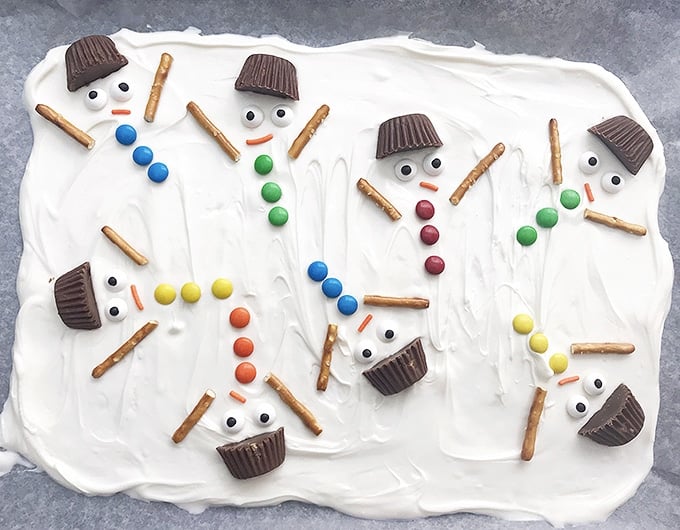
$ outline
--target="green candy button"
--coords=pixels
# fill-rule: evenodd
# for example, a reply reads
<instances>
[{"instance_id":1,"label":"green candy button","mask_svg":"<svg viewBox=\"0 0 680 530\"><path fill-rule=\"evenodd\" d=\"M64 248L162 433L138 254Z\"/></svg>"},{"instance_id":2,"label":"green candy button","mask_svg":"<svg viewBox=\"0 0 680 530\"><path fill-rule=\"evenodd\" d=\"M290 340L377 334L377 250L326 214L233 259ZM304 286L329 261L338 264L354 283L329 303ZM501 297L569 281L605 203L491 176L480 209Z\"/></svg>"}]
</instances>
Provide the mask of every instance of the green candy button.
<instances>
[{"instance_id":1,"label":"green candy button","mask_svg":"<svg viewBox=\"0 0 680 530\"><path fill-rule=\"evenodd\" d=\"M254 168L257 173L261 175L265 175L271 172L273 168L273 161L271 157L267 155L263 154L258 156L255 160L254 164Z\"/></svg>"},{"instance_id":2,"label":"green candy button","mask_svg":"<svg viewBox=\"0 0 680 530\"><path fill-rule=\"evenodd\" d=\"M560 201L563 207L570 210L575 208L579 205L581 200L579 194L575 190L569 189L565 189L560 196Z\"/></svg>"},{"instance_id":3,"label":"green candy button","mask_svg":"<svg viewBox=\"0 0 680 530\"><path fill-rule=\"evenodd\" d=\"M267 182L262 186L261 191L261 195L264 200L270 203L275 203L281 198L282 194L281 187L280 189L279 185L273 182Z\"/></svg>"},{"instance_id":4,"label":"green candy button","mask_svg":"<svg viewBox=\"0 0 680 530\"><path fill-rule=\"evenodd\" d=\"M286 209L280 206L276 206L269 211L268 218L271 224L275 226L282 226L287 222L288 218L288 213Z\"/></svg>"},{"instance_id":5,"label":"green candy button","mask_svg":"<svg viewBox=\"0 0 680 530\"><path fill-rule=\"evenodd\" d=\"M556 209L550 207L546 207L538 211L536 215L536 221L539 226L545 228L552 228L557 224L558 220L558 213Z\"/></svg>"},{"instance_id":6,"label":"green candy button","mask_svg":"<svg viewBox=\"0 0 680 530\"><path fill-rule=\"evenodd\" d=\"M536 229L531 226L526 225L520 228L517 232L516 236L517 240L521 245L525 246L529 246L533 244L537 239L537 233Z\"/></svg>"}]
</instances>

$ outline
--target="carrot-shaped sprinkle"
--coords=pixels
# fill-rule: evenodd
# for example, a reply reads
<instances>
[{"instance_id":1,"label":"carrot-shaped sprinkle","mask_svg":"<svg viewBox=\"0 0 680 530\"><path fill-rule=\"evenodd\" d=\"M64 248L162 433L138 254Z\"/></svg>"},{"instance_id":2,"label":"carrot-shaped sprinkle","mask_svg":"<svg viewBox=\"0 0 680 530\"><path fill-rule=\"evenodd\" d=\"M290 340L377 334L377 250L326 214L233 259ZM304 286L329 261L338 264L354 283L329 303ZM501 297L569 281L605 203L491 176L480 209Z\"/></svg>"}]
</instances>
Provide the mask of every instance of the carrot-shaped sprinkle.
<instances>
[{"instance_id":1,"label":"carrot-shaped sprinkle","mask_svg":"<svg viewBox=\"0 0 680 530\"><path fill-rule=\"evenodd\" d=\"M246 398L240 394L233 390L229 391L229 396L238 401L242 403L246 403Z\"/></svg>"},{"instance_id":2,"label":"carrot-shaped sprinkle","mask_svg":"<svg viewBox=\"0 0 680 530\"><path fill-rule=\"evenodd\" d=\"M521 459L524 461L530 461L533 457L535 449L535 444L538 426L545 402L546 390L539 387L536 388L529 414L521 453Z\"/></svg>"},{"instance_id":3,"label":"carrot-shaped sprinkle","mask_svg":"<svg viewBox=\"0 0 680 530\"><path fill-rule=\"evenodd\" d=\"M438 191L439 187L434 184L425 181L421 181L420 183L420 187L431 190L432 191Z\"/></svg>"},{"instance_id":4,"label":"carrot-shaped sprinkle","mask_svg":"<svg viewBox=\"0 0 680 530\"><path fill-rule=\"evenodd\" d=\"M270 373L265 376L264 380L270 387L276 391L283 402L291 408L291 409L315 435L321 434L322 429L318 422L310 410L294 397L290 391L276 375Z\"/></svg>"},{"instance_id":5,"label":"carrot-shaped sprinkle","mask_svg":"<svg viewBox=\"0 0 680 530\"><path fill-rule=\"evenodd\" d=\"M124 343L113 353L93 369L92 374L92 378L99 378L114 365L119 362L158 326L158 321L151 320L134 333L133 336Z\"/></svg>"},{"instance_id":6,"label":"carrot-shaped sprinkle","mask_svg":"<svg viewBox=\"0 0 680 530\"><path fill-rule=\"evenodd\" d=\"M337 338L337 324L328 324L327 332L323 348L323 352L321 361L320 372L317 381L317 390L324 391L327 389L331 363L333 346Z\"/></svg>"},{"instance_id":7,"label":"carrot-shaped sprinkle","mask_svg":"<svg viewBox=\"0 0 680 530\"><path fill-rule=\"evenodd\" d=\"M194 408L174 433L172 439L174 443L179 443L186 437L189 432L198 422L205 413L215 399L216 395L213 390L207 389L203 395L197 403Z\"/></svg>"},{"instance_id":8,"label":"carrot-shaped sprinkle","mask_svg":"<svg viewBox=\"0 0 680 530\"><path fill-rule=\"evenodd\" d=\"M112 109L111 112L112 115L127 115L131 114L131 110L127 109Z\"/></svg>"},{"instance_id":9,"label":"carrot-shaped sprinkle","mask_svg":"<svg viewBox=\"0 0 680 530\"><path fill-rule=\"evenodd\" d=\"M370 313L368 313L357 329L358 332L363 332L364 330L370 322L374 316Z\"/></svg>"},{"instance_id":10,"label":"carrot-shaped sprinkle","mask_svg":"<svg viewBox=\"0 0 680 530\"><path fill-rule=\"evenodd\" d=\"M588 198L589 202L593 202L594 198L590 183L584 183L584 187L587 198Z\"/></svg>"},{"instance_id":11,"label":"carrot-shaped sprinkle","mask_svg":"<svg viewBox=\"0 0 680 530\"><path fill-rule=\"evenodd\" d=\"M270 133L266 135L258 138L251 139L247 139L246 142L247 145L257 145L265 143L269 141L273 138L273 134Z\"/></svg>"},{"instance_id":12,"label":"carrot-shaped sprinkle","mask_svg":"<svg viewBox=\"0 0 680 530\"><path fill-rule=\"evenodd\" d=\"M462 198L469 189L480 177L483 173L487 171L490 167L505 151L505 147L503 143L497 143L485 157L481 159L475 167L471 170L451 196L449 201L454 205L458 205Z\"/></svg>"},{"instance_id":13,"label":"carrot-shaped sprinkle","mask_svg":"<svg viewBox=\"0 0 680 530\"><path fill-rule=\"evenodd\" d=\"M131 294L135 303L136 307L141 311L144 310L144 307L139 296L138 291L135 284L131 284L130 286Z\"/></svg>"},{"instance_id":14,"label":"carrot-shaped sprinkle","mask_svg":"<svg viewBox=\"0 0 680 530\"><path fill-rule=\"evenodd\" d=\"M562 386L569 383L576 382L580 379L579 376L569 376L571 377L566 377L558 381L558 385Z\"/></svg>"}]
</instances>

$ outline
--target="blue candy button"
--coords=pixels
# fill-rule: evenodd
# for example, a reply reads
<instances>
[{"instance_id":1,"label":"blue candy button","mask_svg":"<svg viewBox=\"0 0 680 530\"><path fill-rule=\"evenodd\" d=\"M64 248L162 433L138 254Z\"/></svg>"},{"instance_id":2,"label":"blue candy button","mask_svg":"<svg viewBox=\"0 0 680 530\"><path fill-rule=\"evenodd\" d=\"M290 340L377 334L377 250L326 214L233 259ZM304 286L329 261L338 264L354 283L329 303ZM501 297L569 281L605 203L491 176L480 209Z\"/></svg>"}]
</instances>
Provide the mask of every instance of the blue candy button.
<instances>
[{"instance_id":1,"label":"blue candy button","mask_svg":"<svg viewBox=\"0 0 680 530\"><path fill-rule=\"evenodd\" d=\"M130 125L124 124L119 126L118 126L115 132L115 136L118 142L123 145L131 145L136 141L137 135L135 128Z\"/></svg>"},{"instance_id":2,"label":"blue candy button","mask_svg":"<svg viewBox=\"0 0 680 530\"><path fill-rule=\"evenodd\" d=\"M322 290L325 295L330 298L336 298L341 294L342 290L342 283L338 279L334 278L328 278L323 281L322 286Z\"/></svg>"},{"instance_id":3,"label":"blue candy button","mask_svg":"<svg viewBox=\"0 0 680 530\"><path fill-rule=\"evenodd\" d=\"M343 295L338 299L337 304L338 310L344 315L351 315L355 313L358 308L358 304L357 299L350 295Z\"/></svg>"},{"instance_id":4,"label":"blue candy button","mask_svg":"<svg viewBox=\"0 0 680 530\"><path fill-rule=\"evenodd\" d=\"M133 161L137 164L141 166L145 166L151 163L153 159L153 152L149 147L145 146L140 146L135 148L132 155Z\"/></svg>"},{"instance_id":5,"label":"blue candy button","mask_svg":"<svg viewBox=\"0 0 680 530\"><path fill-rule=\"evenodd\" d=\"M157 162L150 165L147 171L148 177L154 182L159 183L164 181L168 177L169 171L166 165L159 162Z\"/></svg>"},{"instance_id":6,"label":"blue candy button","mask_svg":"<svg viewBox=\"0 0 680 530\"><path fill-rule=\"evenodd\" d=\"M313 261L309 266L307 271L310 278L315 281L321 281L325 279L328 273L328 267L324 262L320 261Z\"/></svg>"}]
</instances>

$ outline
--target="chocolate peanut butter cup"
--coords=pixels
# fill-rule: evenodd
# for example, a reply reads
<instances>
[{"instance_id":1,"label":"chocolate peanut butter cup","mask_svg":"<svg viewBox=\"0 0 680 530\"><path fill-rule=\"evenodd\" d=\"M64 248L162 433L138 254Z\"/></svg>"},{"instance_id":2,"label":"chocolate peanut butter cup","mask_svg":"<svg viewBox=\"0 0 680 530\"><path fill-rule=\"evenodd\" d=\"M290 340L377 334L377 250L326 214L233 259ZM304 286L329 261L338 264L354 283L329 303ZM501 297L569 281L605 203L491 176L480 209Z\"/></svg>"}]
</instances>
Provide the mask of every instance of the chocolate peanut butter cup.
<instances>
[{"instance_id":1,"label":"chocolate peanut butter cup","mask_svg":"<svg viewBox=\"0 0 680 530\"><path fill-rule=\"evenodd\" d=\"M645 417L642 408L628 387L621 383L605 402L601 409L594 414L578 433L602 445L613 447L623 445L629 442L637 436L643 427Z\"/></svg>"},{"instance_id":2,"label":"chocolate peanut butter cup","mask_svg":"<svg viewBox=\"0 0 680 530\"><path fill-rule=\"evenodd\" d=\"M382 123L379 128L376 158L381 159L393 154L408 151L432 147L439 147L443 145L429 118L423 114L410 114L392 118Z\"/></svg>"},{"instance_id":3,"label":"chocolate peanut butter cup","mask_svg":"<svg viewBox=\"0 0 680 530\"><path fill-rule=\"evenodd\" d=\"M282 426L276 431L265 433L248 438L238 442L223 445L216 448L230 472L236 479L248 479L268 473L282 464L285 458L285 447L284 430Z\"/></svg>"},{"instance_id":4,"label":"chocolate peanut butter cup","mask_svg":"<svg viewBox=\"0 0 680 530\"><path fill-rule=\"evenodd\" d=\"M68 91L73 92L97 79L105 77L128 64L127 59L119 53L114 43L109 37L102 35L92 35L84 37L73 43L66 51L65 56L67 84Z\"/></svg>"},{"instance_id":5,"label":"chocolate peanut butter cup","mask_svg":"<svg viewBox=\"0 0 680 530\"><path fill-rule=\"evenodd\" d=\"M362 373L382 395L390 395L395 394L409 387L424 377L428 369L425 356L420 338L417 338L399 351L384 359Z\"/></svg>"},{"instance_id":6,"label":"chocolate peanut butter cup","mask_svg":"<svg viewBox=\"0 0 680 530\"><path fill-rule=\"evenodd\" d=\"M633 175L637 174L643 164L649 156L653 148L653 143L651 137L637 122L626 116L616 116L591 127L587 130L596 135Z\"/></svg>"},{"instance_id":7,"label":"chocolate peanut butter cup","mask_svg":"<svg viewBox=\"0 0 680 530\"><path fill-rule=\"evenodd\" d=\"M249 91L257 93L295 100L299 100L296 68L291 62L280 57L266 54L253 54L247 58L235 83L235 89L241 91Z\"/></svg>"},{"instance_id":8,"label":"chocolate peanut butter cup","mask_svg":"<svg viewBox=\"0 0 680 530\"><path fill-rule=\"evenodd\" d=\"M54 283L54 293L58 314L66 326L73 329L93 330L102 326L92 284L90 266L89 262L86 262L59 277Z\"/></svg>"}]
</instances>

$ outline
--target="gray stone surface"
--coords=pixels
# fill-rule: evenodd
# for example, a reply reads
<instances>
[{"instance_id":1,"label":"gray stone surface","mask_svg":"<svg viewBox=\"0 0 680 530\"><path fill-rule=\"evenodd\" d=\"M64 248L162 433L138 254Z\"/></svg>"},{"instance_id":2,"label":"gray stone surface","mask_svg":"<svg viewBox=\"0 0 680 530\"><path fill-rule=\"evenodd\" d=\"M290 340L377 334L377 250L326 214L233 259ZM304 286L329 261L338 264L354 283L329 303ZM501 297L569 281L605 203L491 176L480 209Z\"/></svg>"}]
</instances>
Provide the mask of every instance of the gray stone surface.
<instances>
[{"instance_id":1,"label":"gray stone surface","mask_svg":"<svg viewBox=\"0 0 680 530\"><path fill-rule=\"evenodd\" d=\"M18 188L31 147L31 129L21 101L22 83L32 66L41 60L49 48L71 42L86 34L115 32L123 26L140 32L199 27L207 34L228 32L256 35L277 33L296 43L320 46L405 32L437 43L469 46L476 40L497 53L526 53L599 63L624 81L659 132L666 149L668 177L660 208L660 229L670 244L676 267L680 251L680 186L680 100L680 8L676 0L602 2L598 1L445 1L385 2L378 1L316 2L304 0L271 2L205 1L185 2L180 0L101 2L94 0L0 0L0 99L4 126L0 144L0 266L0 401L4 401L8 393L15 316L18 310L15 285L22 245L18 219ZM123 496L88 498L61 487L43 474L19 468L0 479L0 527L5 528L217 528L244 527L257 528L314 526L332 528L545 528L545 523L512 523L482 516L460 514L410 522L358 520L327 509L296 503L261 509L211 509L195 517L169 504L148 504ZM675 345L679 343L680 307L676 304L668 317L663 339L661 365L661 407L655 447L655 466L635 497L614 513L607 522L586 528L680 528L680 366ZM677 303L678 283L672 289Z\"/></svg>"}]
</instances>

